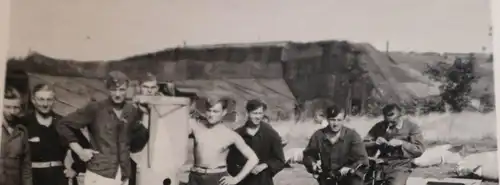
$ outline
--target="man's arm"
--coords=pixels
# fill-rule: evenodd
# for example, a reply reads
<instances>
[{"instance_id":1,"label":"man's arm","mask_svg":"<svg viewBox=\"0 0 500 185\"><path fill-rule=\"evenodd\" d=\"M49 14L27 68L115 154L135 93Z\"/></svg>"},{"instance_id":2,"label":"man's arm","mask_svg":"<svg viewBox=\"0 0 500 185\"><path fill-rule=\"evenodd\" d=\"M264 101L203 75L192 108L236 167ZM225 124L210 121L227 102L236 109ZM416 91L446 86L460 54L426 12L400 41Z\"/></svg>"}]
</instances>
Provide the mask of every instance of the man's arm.
<instances>
[{"instance_id":1,"label":"man's arm","mask_svg":"<svg viewBox=\"0 0 500 185\"><path fill-rule=\"evenodd\" d=\"M27 132L24 132L25 135L23 139L23 150L22 173L22 184L25 185L32 185L32 172L31 155L30 146L29 144Z\"/></svg>"},{"instance_id":2,"label":"man's arm","mask_svg":"<svg viewBox=\"0 0 500 185\"><path fill-rule=\"evenodd\" d=\"M349 157L353 163L349 167L353 169L354 169L360 165L364 165L368 166L369 164L367 152L364 144L362 139L360 135L354 131L352 135L352 140L350 148Z\"/></svg>"},{"instance_id":3,"label":"man's arm","mask_svg":"<svg viewBox=\"0 0 500 185\"><path fill-rule=\"evenodd\" d=\"M144 149L144 148L147 144L149 140L149 131L148 129L149 125L148 123L150 118L148 113L139 113L139 117L137 121L133 124L131 125L130 132L131 137L130 138L130 152L135 153L139 152Z\"/></svg>"},{"instance_id":4,"label":"man's arm","mask_svg":"<svg viewBox=\"0 0 500 185\"><path fill-rule=\"evenodd\" d=\"M319 154L320 148L319 143L316 132L310 137L308 145L306 147L303 152L303 163L309 173L314 173L313 166L319 159Z\"/></svg>"},{"instance_id":5,"label":"man's arm","mask_svg":"<svg viewBox=\"0 0 500 185\"><path fill-rule=\"evenodd\" d=\"M377 128L379 124L380 123L377 123L369 130L367 134L364 138L363 141L366 148L373 148L377 146L376 144L377 134L376 135Z\"/></svg>"},{"instance_id":6,"label":"man's arm","mask_svg":"<svg viewBox=\"0 0 500 185\"><path fill-rule=\"evenodd\" d=\"M417 158L421 156L424 153L425 149L424 141L422 132L419 126L415 124L412 124L412 128L410 130L409 141L403 141L401 148L403 152L403 156L406 158Z\"/></svg>"},{"instance_id":7,"label":"man's arm","mask_svg":"<svg viewBox=\"0 0 500 185\"><path fill-rule=\"evenodd\" d=\"M263 162L268 165L268 167L271 173L271 176L274 176L282 170L284 169L285 165L285 161L281 138L276 132L273 132L273 136L270 138L273 138L269 141L271 144L271 155L269 160Z\"/></svg>"},{"instance_id":8,"label":"man's arm","mask_svg":"<svg viewBox=\"0 0 500 185\"><path fill-rule=\"evenodd\" d=\"M78 143L78 139L73 131L74 130L78 130L85 127L90 124L91 124L94 119L97 108L94 104L90 104L86 106L75 111L60 119L55 125L57 132L61 135L65 142L69 143L69 147L74 151L78 153L84 149Z\"/></svg>"},{"instance_id":9,"label":"man's arm","mask_svg":"<svg viewBox=\"0 0 500 185\"><path fill-rule=\"evenodd\" d=\"M246 144L242 137L237 134L233 132L234 144L235 147L247 158L247 162L246 163L242 169L234 178L239 182L245 178L257 164L258 164L259 160L257 156L253 150Z\"/></svg>"}]
</instances>

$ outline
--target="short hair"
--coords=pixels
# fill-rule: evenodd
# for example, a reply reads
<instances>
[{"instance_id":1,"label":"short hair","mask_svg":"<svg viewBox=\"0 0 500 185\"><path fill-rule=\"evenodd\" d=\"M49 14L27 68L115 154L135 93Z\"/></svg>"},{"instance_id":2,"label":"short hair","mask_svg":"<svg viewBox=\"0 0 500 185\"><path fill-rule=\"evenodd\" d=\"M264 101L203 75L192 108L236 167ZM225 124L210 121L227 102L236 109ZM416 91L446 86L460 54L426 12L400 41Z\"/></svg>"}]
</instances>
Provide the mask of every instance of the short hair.
<instances>
[{"instance_id":1,"label":"short hair","mask_svg":"<svg viewBox=\"0 0 500 185\"><path fill-rule=\"evenodd\" d=\"M33 95L38 92L48 90L46 91L50 91L55 92L55 91L54 87L48 84L42 83L35 85L32 90L31 93Z\"/></svg>"},{"instance_id":2,"label":"short hair","mask_svg":"<svg viewBox=\"0 0 500 185\"><path fill-rule=\"evenodd\" d=\"M345 110L342 108L335 105L333 105L328 107L327 106L326 112L325 110L326 114L327 115L325 115L327 119L330 118L334 118L338 116L339 114L344 113L344 117L342 118L346 118L347 115Z\"/></svg>"},{"instance_id":3,"label":"short hair","mask_svg":"<svg viewBox=\"0 0 500 185\"><path fill-rule=\"evenodd\" d=\"M22 96L18 89L15 88L11 86L7 86L5 89L4 94L4 99L14 100L15 99L22 99Z\"/></svg>"},{"instance_id":4,"label":"short hair","mask_svg":"<svg viewBox=\"0 0 500 185\"><path fill-rule=\"evenodd\" d=\"M223 110L227 110L229 106L229 105L232 101L228 98L224 97L222 98L217 98L207 99L206 104L206 106L207 110L216 105L220 103L222 107Z\"/></svg>"},{"instance_id":5,"label":"short hair","mask_svg":"<svg viewBox=\"0 0 500 185\"><path fill-rule=\"evenodd\" d=\"M399 105L392 103L391 104L387 104L387 105L383 107L382 111L383 115L387 115L389 113L394 110L396 110L401 113L402 112L402 108Z\"/></svg>"},{"instance_id":6,"label":"short hair","mask_svg":"<svg viewBox=\"0 0 500 185\"><path fill-rule=\"evenodd\" d=\"M262 107L264 111L267 110L267 105L263 102L261 100L255 99L251 99L253 100L249 100L246 105L246 111L249 112L255 111L257 109Z\"/></svg>"}]
</instances>

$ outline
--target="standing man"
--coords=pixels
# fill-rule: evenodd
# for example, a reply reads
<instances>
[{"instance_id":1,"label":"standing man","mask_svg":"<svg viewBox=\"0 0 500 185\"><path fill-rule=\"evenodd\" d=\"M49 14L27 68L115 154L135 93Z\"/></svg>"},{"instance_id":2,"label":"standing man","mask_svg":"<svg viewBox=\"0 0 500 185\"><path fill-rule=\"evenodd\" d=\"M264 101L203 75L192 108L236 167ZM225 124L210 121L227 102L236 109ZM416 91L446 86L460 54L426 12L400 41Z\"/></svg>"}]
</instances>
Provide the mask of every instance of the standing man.
<instances>
[{"instance_id":1,"label":"standing man","mask_svg":"<svg viewBox=\"0 0 500 185\"><path fill-rule=\"evenodd\" d=\"M279 172L284 169L285 163L284 154L280 135L268 123L263 120L265 118L264 113L267 109L267 105L259 100L249 100L246 106L246 109L249 116L247 121L244 126L240 127L236 131L252 149L256 153L259 160L259 164L253 168L250 175L249 175L238 184L240 185L274 185L273 178ZM228 162L228 170L231 175L237 175L247 160L236 148L231 147L228 157L227 164Z\"/></svg>"},{"instance_id":2,"label":"standing man","mask_svg":"<svg viewBox=\"0 0 500 185\"><path fill-rule=\"evenodd\" d=\"M0 185L32 185L32 179L31 162L30 149L28 141L28 132L24 125L20 124L18 117L21 111L22 97L18 90L12 87L7 86L4 93L3 108L3 115L0 162Z\"/></svg>"},{"instance_id":3,"label":"standing man","mask_svg":"<svg viewBox=\"0 0 500 185\"><path fill-rule=\"evenodd\" d=\"M380 153L379 158L384 160L387 164L383 166L383 175L388 183L388 185L402 185L406 184L408 178L411 173L411 162L416 158L422 155L425 149L422 132L419 126L409 120L402 118L402 108L395 104L389 104L384 107L382 111L384 116L384 120L374 125L368 133L365 139L365 144L369 153L374 153L378 150Z\"/></svg>"},{"instance_id":4,"label":"standing man","mask_svg":"<svg viewBox=\"0 0 500 185\"><path fill-rule=\"evenodd\" d=\"M31 93L31 101L34 107L34 111L25 115L23 121L28 131L31 154L33 181L33 185L44 185L48 184L55 185L68 185L68 179L64 173L65 169L63 162L66 156L67 151L67 147L62 144L61 139L54 126L54 125L61 117L61 116L53 112L53 108L55 97L55 93L52 87L46 84L36 84Z\"/></svg>"},{"instance_id":5,"label":"standing man","mask_svg":"<svg viewBox=\"0 0 500 185\"><path fill-rule=\"evenodd\" d=\"M143 126L139 122L143 117L147 119L148 115L147 108L141 107L137 107L132 104L126 102L126 93L129 86L129 80L127 76L121 72L117 71L111 71L106 78L106 86L109 92L109 98L103 101L97 102L93 102L61 119L56 125L57 130L67 141L70 147L81 159L87 163L87 168L84 181L86 185L94 184L97 185L127 185L131 174L130 153L130 137L132 128L136 126ZM78 143L78 139L71 129L80 129L85 127L89 129L91 148L84 148Z\"/></svg>"},{"instance_id":6,"label":"standing man","mask_svg":"<svg viewBox=\"0 0 500 185\"><path fill-rule=\"evenodd\" d=\"M205 103L208 109L206 113L206 118L202 119L191 124L192 134L189 136L194 139L194 165L189 176L189 180L188 185L235 185L241 181L252 171L259 161L255 153L236 132L223 125L223 118L227 113L227 111L229 100L223 99ZM226 162L229 150L232 144L247 160L239 173L235 177L228 174Z\"/></svg>"},{"instance_id":7,"label":"standing man","mask_svg":"<svg viewBox=\"0 0 500 185\"><path fill-rule=\"evenodd\" d=\"M137 173L140 173L141 165L145 165L144 157L148 154L143 150L144 146L149 139L149 137L145 137L143 128L148 126L147 120L141 120L141 124L145 127L133 127L138 130L133 130L131 141L131 175L129 185L136 185L138 181L137 178ZM139 81L139 89L141 95L152 96L161 96L161 93L158 92L159 88L156 76L150 73L146 73ZM142 106L147 106L146 104ZM147 136L149 136L146 132Z\"/></svg>"},{"instance_id":8,"label":"standing man","mask_svg":"<svg viewBox=\"0 0 500 185\"><path fill-rule=\"evenodd\" d=\"M366 168L369 164L368 157L361 136L355 131L342 125L344 124L347 116L345 111L335 106L331 106L326 109L326 118L329 124L329 125L316 131L311 137L308 144L303 153L303 163L309 173L317 175L317 179L320 185L340 184L341 185L363 185L363 174L357 173L359 169Z\"/></svg>"}]
</instances>

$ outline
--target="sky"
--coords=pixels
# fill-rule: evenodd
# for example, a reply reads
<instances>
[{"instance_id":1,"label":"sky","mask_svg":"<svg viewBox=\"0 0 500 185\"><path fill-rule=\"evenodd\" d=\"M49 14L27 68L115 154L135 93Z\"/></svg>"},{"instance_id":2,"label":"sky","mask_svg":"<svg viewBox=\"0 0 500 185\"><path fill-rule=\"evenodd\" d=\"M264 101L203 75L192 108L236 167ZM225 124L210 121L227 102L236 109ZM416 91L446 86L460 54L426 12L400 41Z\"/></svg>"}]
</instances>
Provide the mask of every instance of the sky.
<instances>
[{"instance_id":1,"label":"sky","mask_svg":"<svg viewBox=\"0 0 500 185\"><path fill-rule=\"evenodd\" d=\"M486 0L318 0L305 1L301 0L259 0L245 1L223 0L205 0L201 1L187 0L47 0L40 1L27 0L16 0L11 2L10 45L8 57L23 57L30 51L35 51L54 58L81 60L113 60L178 46L184 44L193 45L228 43L283 41L347 40L355 42L367 42L384 51L386 42L390 41L389 50L429 52L481 52L484 45L491 52L492 38L488 35L491 19L490 1Z\"/></svg>"}]
</instances>

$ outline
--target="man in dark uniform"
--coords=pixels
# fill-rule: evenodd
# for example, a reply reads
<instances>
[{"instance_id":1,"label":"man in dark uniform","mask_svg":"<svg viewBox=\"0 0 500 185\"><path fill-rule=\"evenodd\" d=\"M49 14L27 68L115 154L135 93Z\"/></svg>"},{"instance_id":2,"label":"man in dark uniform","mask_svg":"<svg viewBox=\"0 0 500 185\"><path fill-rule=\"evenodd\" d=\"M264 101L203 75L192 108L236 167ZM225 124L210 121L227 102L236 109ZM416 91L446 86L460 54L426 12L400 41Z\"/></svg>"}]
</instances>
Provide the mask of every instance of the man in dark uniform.
<instances>
[{"instance_id":1,"label":"man in dark uniform","mask_svg":"<svg viewBox=\"0 0 500 185\"><path fill-rule=\"evenodd\" d=\"M303 153L303 163L309 173L315 174L320 185L328 185L332 184L347 185L363 185L363 174L357 173L359 168L360 169L366 168L369 164L368 157L361 136L354 130L343 126L343 124L346 120L346 115L345 111L335 106L332 106L326 109L326 118L328 122L328 126L318 130L311 137L308 144Z\"/></svg>"},{"instance_id":2,"label":"man in dark uniform","mask_svg":"<svg viewBox=\"0 0 500 185\"><path fill-rule=\"evenodd\" d=\"M374 125L369 131L365 139L365 144L369 153L372 155L379 151L380 153L378 157L387 163L383 167L383 172L384 180L387 181L388 185L405 185L412 170L411 165L412 160L422 155L425 150L425 146L423 142L423 137L422 132L419 126L407 119L403 119L402 108L395 104L389 104L384 107L382 111L384 116L384 120Z\"/></svg>"},{"instance_id":3,"label":"man in dark uniform","mask_svg":"<svg viewBox=\"0 0 500 185\"><path fill-rule=\"evenodd\" d=\"M273 129L271 125L269 125L267 121L264 121L265 117L264 113L267 109L267 105L259 100L249 100L246 106L246 109L249 116L245 125L235 130L245 141L246 144L250 146L257 155L259 163L251 172L248 176L239 183L239 185L274 185L273 179L285 166L284 152L283 151L281 138L277 131ZM228 168L229 173L234 176L238 174L245 163L247 159L233 146L230 149L227 160Z\"/></svg>"},{"instance_id":4,"label":"man in dark uniform","mask_svg":"<svg viewBox=\"0 0 500 185\"><path fill-rule=\"evenodd\" d=\"M112 71L107 75L106 82L106 86L109 92L109 98L99 102L93 102L61 119L56 125L56 129L67 141L72 150L84 161L88 164L85 176L85 184L102 185L127 185L131 174L130 153L130 143L131 131L136 127L144 127L140 122L141 119L148 118L149 111L143 107L138 107L130 103L126 103L126 94L129 87L129 78L121 72L117 71ZM85 149L78 143L78 139L75 135L72 129L79 129L88 127L90 139L91 149Z\"/></svg>"},{"instance_id":5,"label":"man in dark uniform","mask_svg":"<svg viewBox=\"0 0 500 185\"><path fill-rule=\"evenodd\" d=\"M32 185L31 157L30 153L30 149L28 141L28 132L25 126L19 123L18 115L20 115L22 103L22 97L18 90L10 86L6 86L4 94L3 107L3 118L1 135L0 172L0 185Z\"/></svg>"},{"instance_id":6,"label":"man in dark uniform","mask_svg":"<svg viewBox=\"0 0 500 185\"><path fill-rule=\"evenodd\" d=\"M67 152L67 147L61 141L61 139L54 126L54 124L62 117L52 111L55 99L55 92L52 87L46 84L35 85L31 93L31 100L35 109L23 117L23 122L28 130L31 153L32 168L33 174L33 185L44 185L48 184L55 185L68 185L68 180L64 172L65 168L63 162Z\"/></svg>"}]
</instances>

